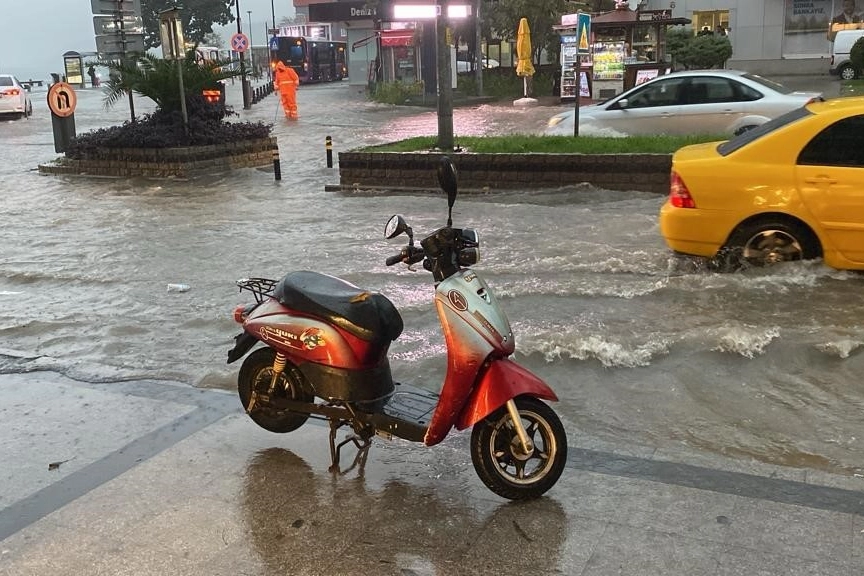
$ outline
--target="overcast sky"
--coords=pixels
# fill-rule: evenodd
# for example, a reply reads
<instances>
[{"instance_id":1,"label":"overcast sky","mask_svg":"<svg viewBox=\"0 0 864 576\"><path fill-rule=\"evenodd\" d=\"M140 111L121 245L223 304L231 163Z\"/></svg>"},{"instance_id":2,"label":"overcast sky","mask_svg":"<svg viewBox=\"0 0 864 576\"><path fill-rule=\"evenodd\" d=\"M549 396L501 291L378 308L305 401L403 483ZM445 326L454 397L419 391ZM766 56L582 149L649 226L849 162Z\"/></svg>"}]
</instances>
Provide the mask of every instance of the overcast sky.
<instances>
[{"instance_id":1,"label":"overcast sky","mask_svg":"<svg viewBox=\"0 0 864 576\"><path fill-rule=\"evenodd\" d=\"M21 80L32 79L49 79L51 72L63 73L62 54L67 51L94 52L95 48L91 0L0 0L0 73L16 74ZM241 17L243 21L243 32L249 35L249 24L246 12L251 10L252 40L256 45L263 44L265 22L271 21L271 0L240 0ZM293 2L289 0L273 0L277 23L282 18L294 14ZM215 30L228 41L232 33L236 32L236 21L230 25Z\"/></svg>"}]
</instances>

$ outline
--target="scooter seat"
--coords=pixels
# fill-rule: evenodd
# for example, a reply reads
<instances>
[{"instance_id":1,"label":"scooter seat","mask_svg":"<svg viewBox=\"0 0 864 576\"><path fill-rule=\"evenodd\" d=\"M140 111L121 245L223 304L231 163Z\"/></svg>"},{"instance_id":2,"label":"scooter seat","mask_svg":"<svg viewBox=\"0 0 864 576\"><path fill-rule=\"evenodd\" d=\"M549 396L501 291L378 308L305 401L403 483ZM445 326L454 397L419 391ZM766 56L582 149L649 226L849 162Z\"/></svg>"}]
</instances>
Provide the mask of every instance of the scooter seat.
<instances>
[{"instance_id":1,"label":"scooter seat","mask_svg":"<svg viewBox=\"0 0 864 576\"><path fill-rule=\"evenodd\" d=\"M299 312L319 317L366 341L380 340L386 343L396 340L403 329L403 321L398 311L391 301L381 294L363 290L341 279L328 275L310 271L295 271L284 276L274 288L273 296L283 305Z\"/></svg>"}]
</instances>

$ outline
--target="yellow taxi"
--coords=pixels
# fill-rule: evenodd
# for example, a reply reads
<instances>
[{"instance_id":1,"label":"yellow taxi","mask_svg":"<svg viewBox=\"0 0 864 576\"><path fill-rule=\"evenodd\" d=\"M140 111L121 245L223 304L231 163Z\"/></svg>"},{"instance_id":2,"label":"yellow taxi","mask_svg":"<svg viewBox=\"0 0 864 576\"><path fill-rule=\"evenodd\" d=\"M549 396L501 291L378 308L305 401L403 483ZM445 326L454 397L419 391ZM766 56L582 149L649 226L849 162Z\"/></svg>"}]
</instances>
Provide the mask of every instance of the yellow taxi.
<instances>
[{"instance_id":1,"label":"yellow taxi","mask_svg":"<svg viewBox=\"0 0 864 576\"><path fill-rule=\"evenodd\" d=\"M838 269L864 269L864 96L811 102L727 141L686 146L673 154L669 196L660 211L659 224L664 241L674 252L708 258L719 269L736 269L742 266L762 266L779 262L822 258L825 264Z\"/></svg>"}]
</instances>

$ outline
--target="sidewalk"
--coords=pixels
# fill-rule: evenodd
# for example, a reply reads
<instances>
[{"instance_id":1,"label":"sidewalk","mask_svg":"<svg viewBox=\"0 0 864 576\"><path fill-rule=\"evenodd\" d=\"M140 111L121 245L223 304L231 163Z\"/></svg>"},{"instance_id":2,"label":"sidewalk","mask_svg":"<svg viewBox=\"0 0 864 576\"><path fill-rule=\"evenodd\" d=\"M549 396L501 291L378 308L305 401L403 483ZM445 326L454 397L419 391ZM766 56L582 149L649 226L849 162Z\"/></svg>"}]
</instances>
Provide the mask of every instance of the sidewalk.
<instances>
[{"instance_id":1,"label":"sidewalk","mask_svg":"<svg viewBox=\"0 0 864 576\"><path fill-rule=\"evenodd\" d=\"M284 437L259 429L244 415L235 394L152 381L100 384L76 382L52 373L0 375L0 428L3 466L0 479L0 574L13 576L108 575L448 575L523 574L614 575L801 575L850 576L864 573L864 480L690 453L671 453L638 446L601 446L581 437L577 423L567 423L570 447L568 469L546 498L514 505L489 493L474 474L467 448L468 435L458 433L434 448L376 438L365 471L336 476L328 473L327 427L311 423Z\"/></svg>"}]
</instances>

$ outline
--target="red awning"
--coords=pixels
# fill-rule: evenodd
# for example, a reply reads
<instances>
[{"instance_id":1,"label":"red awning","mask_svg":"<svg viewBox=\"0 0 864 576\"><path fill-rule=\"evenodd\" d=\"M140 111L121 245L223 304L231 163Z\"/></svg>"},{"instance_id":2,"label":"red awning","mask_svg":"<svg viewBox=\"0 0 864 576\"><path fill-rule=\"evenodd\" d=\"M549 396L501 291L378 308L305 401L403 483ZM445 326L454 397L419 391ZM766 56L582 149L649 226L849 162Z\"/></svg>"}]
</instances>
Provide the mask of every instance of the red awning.
<instances>
[{"instance_id":1,"label":"red awning","mask_svg":"<svg viewBox=\"0 0 864 576\"><path fill-rule=\"evenodd\" d=\"M381 47L396 47L413 45L413 40L414 30L380 30L381 38Z\"/></svg>"}]
</instances>

